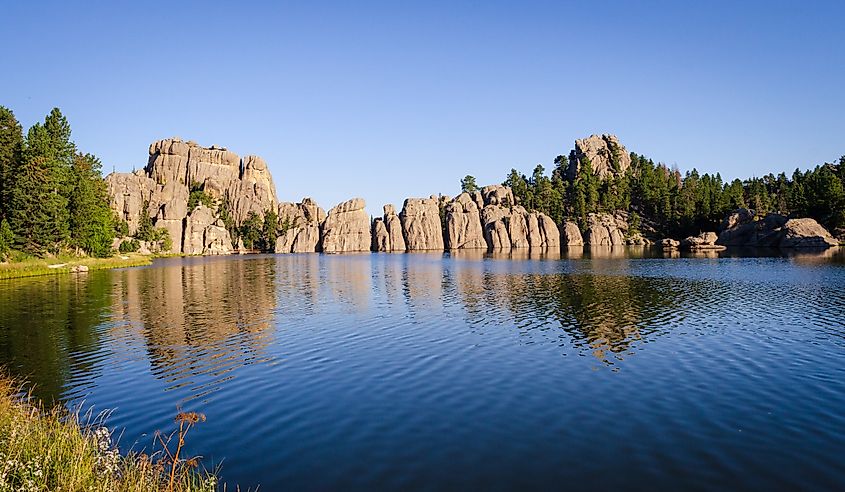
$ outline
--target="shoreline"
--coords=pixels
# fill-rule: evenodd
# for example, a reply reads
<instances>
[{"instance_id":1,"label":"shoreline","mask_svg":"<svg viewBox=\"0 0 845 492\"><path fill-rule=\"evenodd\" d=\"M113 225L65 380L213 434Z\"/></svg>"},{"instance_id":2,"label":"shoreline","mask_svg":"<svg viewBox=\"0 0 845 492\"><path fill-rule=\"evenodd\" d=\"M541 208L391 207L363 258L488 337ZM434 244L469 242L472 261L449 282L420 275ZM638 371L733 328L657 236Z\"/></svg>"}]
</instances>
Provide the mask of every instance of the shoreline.
<instances>
[{"instance_id":1,"label":"shoreline","mask_svg":"<svg viewBox=\"0 0 845 492\"><path fill-rule=\"evenodd\" d=\"M20 262L14 262L0 263L0 280L23 278L41 276L73 274L84 274L89 271L144 266L149 266L158 255L143 255L134 253L105 258L94 258L88 257L70 258L65 261L61 259L30 259ZM88 270L80 271L75 271L79 267L84 267Z\"/></svg>"},{"instance_id":2,"label":"shoreline","mask_svg":"<svg viewBox=\"0 0 845 492\"><path fill-rule=\"evenodd\" d=\"M272 253L250 252L221 255L203 255L155 254L149 255L134 253L108 258L83 258L69 259L65 262L55 259L33 259L20 262L0 263L0 281L43 276L76 274L81 275L92 271L149 266L155 259L179 257L234 257L264 254L277 255L288 255L292 253ZM664 253L668 259L679 257L684 253L692 256L746 251L750 249L768 251L778 251L782 253L818 253L839 251L845 244L828 248L793 248L789 249L777 248L751 248L745 247L711 248L664 248L658 245L628 245L612 246L602 245L566 246L555 248L533 250L541 254L552 250L564 251L569 250L589 251L594 250L598 251L624 249L633 246ZM473 252L483 255L502 251L481 248L471 249L388 252L390 254ZM341 253L311 252L305 254L331 255L356 254L376 254L385 252L373 251ZM531 248L517 248L508 251L508 253L523 252L530 256ZM76 267L88 267L83 271L76 271Z\"/></svg>"}]
</instances>

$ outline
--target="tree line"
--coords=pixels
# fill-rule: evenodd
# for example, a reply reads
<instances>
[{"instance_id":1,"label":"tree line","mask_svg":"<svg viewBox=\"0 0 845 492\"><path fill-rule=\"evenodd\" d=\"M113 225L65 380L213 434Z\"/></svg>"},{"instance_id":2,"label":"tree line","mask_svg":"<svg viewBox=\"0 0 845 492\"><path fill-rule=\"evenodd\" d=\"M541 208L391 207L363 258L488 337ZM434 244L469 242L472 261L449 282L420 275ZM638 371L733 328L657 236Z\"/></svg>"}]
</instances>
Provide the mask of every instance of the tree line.
<instances>
[{"instance_id":1,"label":"tree line","mask_svg":"<svg viewBox=\"0 0 845 492\"><path fill-rule=\"evenodd\" d=\"M699 173L695 168L683 174L676 168L671 169L644 156L631 152L631 166L623 172L603 179L594 173L590 162L586 158L581 164L576 175L571 178L566 172L569 162L566 156L556 157L551 175L547 175L544 166L538 164L529 177L513 168L502 184L511 188L518 202L529 209L543 212L559 224L572 219L585 231L589 214L627 211L634 230L643 218L648 219L658 233L670 237L682 237L704 231L715 231L725 216L737 208L751 208L761 217L769 213L777 213L794 217L812 217L833 231L845 229L845 155L835 163L825 163L807 171L795 170L790 177L785 173L773 174L741 180L724 181L720 174ZM467 176L461 180L462 191L478 190L474 176Z\"/></svg>"},{"instance_id":2,"label":"tree line","mask_svg":"<svg viewBox=\"0 0 845 492\"><path fill-rule=\"evenodd\" d=\"M58 108L54 108L43 121L35 124L24 134L22 127L11 110L0 105L0 261L14 250L37 256L54 255L64 251L103 257L111 255L116 224L116 220L110 208L106 185L102 177L100 160L92 154L80 152L71 139L71 129L67 120Z\"/></svg>"}]
</instances>

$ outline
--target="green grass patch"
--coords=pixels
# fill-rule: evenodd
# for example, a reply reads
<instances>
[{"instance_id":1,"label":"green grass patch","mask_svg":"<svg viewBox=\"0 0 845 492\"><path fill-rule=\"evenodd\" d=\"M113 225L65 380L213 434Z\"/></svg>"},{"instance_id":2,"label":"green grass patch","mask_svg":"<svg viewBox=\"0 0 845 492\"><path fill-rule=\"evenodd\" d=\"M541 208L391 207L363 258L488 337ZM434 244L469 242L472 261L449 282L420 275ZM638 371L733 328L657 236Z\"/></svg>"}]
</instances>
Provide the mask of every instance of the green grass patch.
<instances>
[{"instance_id":1,"label":"green grass patch","mask_svg":"<svg viewBox=\"0 0 845 492\"><path fill-rule=\"evenodd\" d=\"M189 430L204 421L204 416L192 412L180 413L175 417L173 434L156 436L158 450L148 455L140 453L121 454L113 442L110 429L102 425L105 416L93 417L65 410L61 405L47 410L38 402L34 402L12 379L0 376L0 491L115 492L167 491L172 492L209 492L217 490L218 484L216 473L203 470L196 459L179 454Z\"/></svg>"},{"instance_id":2,"label":"green grass patch","mask_svg":"<svg viewBox=\"0 0 845 492\"><path fill-rule=\"evenodd\" d=\"M45 275L70 274L74 267L83 266L88 267L89 271L149 265L154 257L138 254L125 254L108 258L76 257L61 256L54 258L43 259L30 257L13 257L13 261L5 263L0 263L0 279L6 279Z\"/></svg>"}]
</instances>

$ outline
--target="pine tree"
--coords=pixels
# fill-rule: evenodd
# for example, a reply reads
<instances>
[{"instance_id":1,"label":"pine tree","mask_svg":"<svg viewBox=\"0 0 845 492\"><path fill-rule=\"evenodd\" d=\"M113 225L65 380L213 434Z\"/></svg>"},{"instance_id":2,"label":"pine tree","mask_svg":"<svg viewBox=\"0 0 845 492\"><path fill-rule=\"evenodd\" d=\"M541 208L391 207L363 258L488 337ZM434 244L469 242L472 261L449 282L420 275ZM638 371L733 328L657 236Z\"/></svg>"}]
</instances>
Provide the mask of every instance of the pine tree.
<instances>
[{"instance_id":1,"label":"pine tree","mask_svg":"<svg viewBox=\"0 0 845 492\"><path fill-rule=\"evenodd\" d=\"M466 175L461 181L461 192L473 193L479 190L476 182L476 178L470 175Z\"/></svg>"},{"instance_id":2,"label":"pine tree","mask_svg":"<svg viewBox=\"0 0 845 492\"><path fill-rule=\"evenodd\" d=\"M13 176L20 164L23 147L23 135L21 126L15 117L12 111L0 105L0 218L7 217Z\"/></svg>"},{"instance_id":3,"label":"pine tree","mask_svg":"<svg viewBox=\"0 0 845 492\"><path fill-rule=\"evenodd\" d=\"M56 253L69 241L68 195L70 194L71 168L75 147L70 139L71 133L69 124L58 109L54 108L42 124L36 124L28 131L20 164L13 174L11 189L9 195L9 221L16 237L16 244L24 250L37 255Z\"/></svg>"},{"instance_id":4,"label":"pine tree","mask_svg":"<svg viewBox=\"0 0 845 492\"><path fill-rule=\"evenodd\" d=\"M262 246L261 250L272 252L275 248L276 240L278 236L278 224L279 226L278 214L272 209L268 209L265 213L263 222L261 240Z\"/></svg>"},{"instance_id":5,"label":"pine tree","mask_svg":"<svg viewBox=\"0 0 845 492\"><path fill-rule=\"evenodd\" d=\"M114 236L115 229L113 219L113 214L109 206L106 185L101 176L101 162L91 154L77 154L74 159L72 170L73 186L69 201L71 242L76 247L81 249L90 255L105 257L111 255L111 246Z\"/></svg>"}]
</instances>

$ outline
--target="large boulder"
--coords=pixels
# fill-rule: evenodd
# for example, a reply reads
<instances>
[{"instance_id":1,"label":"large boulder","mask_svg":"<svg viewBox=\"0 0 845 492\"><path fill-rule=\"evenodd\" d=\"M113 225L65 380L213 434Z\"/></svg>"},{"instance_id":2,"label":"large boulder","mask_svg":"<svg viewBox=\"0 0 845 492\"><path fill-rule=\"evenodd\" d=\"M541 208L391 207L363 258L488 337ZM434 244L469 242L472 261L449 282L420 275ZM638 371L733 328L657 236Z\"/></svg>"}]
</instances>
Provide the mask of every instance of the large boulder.
<instances>
[{"instance_id":1,"label":"large boulder","mask_svg":"<svg viewBox=\"0 0 845 492\"><path fill-rule=\"evenodd\" d=\"M320 231L320 227L317 223L311 222L302 227L297 234L292 246L291 251L293 253L317 252L321 251L320 239L321 235Z\"/></svg>"},{"instance_id":2,"label":"large boulder","mask_svg":"<svg viewBox=\"0 0 845 492\"><path fill-rule=\"evenodd\" d=\"M577 177L579 169L588 160L592 168L593 173L601 178L623 175L631 164L630 155L615 135L604 134L600 136L594 135L587 138L576 140L575 149L570 152L567 174L571 180Z\"/></svg>"},{"instance_id":3,"label":"large boulder","mask_svg":"<svg viewBox=\"0 0 845 492\"><path fill-rule=\"evenodd\" d=\"M484 238L484 234L481 222L480 212L476 201L470 194L464 192L459 195L446 206L446 235L445 248L450 249L487 249L488 245Z\"/></svg>"},{"instance_id":4,"label":"large boulder","mask_svg":"<svg viewBox=\"0 0 845 492\"><path fill-rule=\"evenodd\" d=\"M483 188L480 193L484 206L491 205L499 205L505 207L510 207L516 205L516 201L511 188L501 185L490 185Z\"/></svg>"},{"instance_id":5,"label":"large boulder","mask_svg":"<svg viewBox=\"0 0 845 492\"><path fill-rule=\"evenodd\" d=\"M512 208L506 216L505 223L506 224L512 250L513 249L522 249L530 247L529 238L528 225L526 220L527 212L522 206Z\"/></svg>"},{"instance_id":6,"label":"large boulder","mask_svg":"<svg viewBox=\"0 0 845 492\"><path fill-rule=\"evenodd\" d=\"M560 232L557 226L551 218L540 212L531 212L524 215L527 228L527 238L528 244L530 249L556 248L560 246Z\"/></svg>"},{"instance_id":7,"label":"large boulder","mask_svg":"<svg viewBox=\"0 0 845 492\"><path fill-rule=\"evenodd\" d=\"M275 253L291 253L314 252L320 251L320 235L319 228L321 223L325 220L326 214L312 199L305 197L300 203L280 202L277 210L279 222L284 232L277 240L275 247Z\"/></svg>"},{"instance_id":8,"label":"large boulder","mask_svg":"<svg viewBox=\"0 0 845 492\"><path fill-rule=\"evenodd\" d=\"M587 222L588 227L585 239L586 244L593 246L620 246L626 244L625 235L621 229L627 225L623 222L620 222L617 218L609 214L589 214Z\"/></svg>"},{"instance_id":9,"label":"large boulder","mask_svg":"<svg viewBox=\"0 0 845 492\"><path fill-rule=\"evenodd\" d=\"M542 213L537 213L538 219L540 244L537 245L542 248L559 248L561 235L558 226L552 219L552 218Z\"/></svg>"},{"instance_id":10,"label":"large boulder","mask_svg":"<svg viewBox=\"0 0 845 492\"><path fill-rule=\"evenodd\" d=\"M377 252L386 252L390 251L389 234L385 225L383 218L377 218L373 220L372 227L372 241L371 250Z\"/></svg>"},{"instance_id":11,"label":"large boulder","mask_svg":"<svg viewBox=\"0 0 845 492\"><path fill-rule=\"evenodd\" d=\"M371 246L370 220L365 210L365 201L360 198L355 198L339 204L330 210L322 226L321 235L322 250L327 253L358 252L370 250Z\"/></svg>"},{"instance_id":12,"label":"large boulder","mask_svg":"<svg viewBox=\"0 0 845 492\"><path fill-rule=\"evenodd\" d=\"M717 244L718 236L715 232L703 232L696 236L690 236L680 241L680 247L691 250L720 250L725 249L725 246Z\"/></svg>"},{"instance_id":13,"label":"large boulder","mask_svg":"<svg viewBox=\"0 0 845 492\"><path fill-rule=\"evenodd\" d=\"M294 242L300 229L298 228L292 228L277 236L274 248L274 252L278 254L281 253L291 253Z\"/></svg>"},{"instance_id":14,"label":"large boulder","mask_svg":"<svg viewBox=\"0 0 845 492\"><path fill-rule=\"evenodd\" d=\"M813 219L809 218L797 218L789 220L783 225L782 236L779 246L782 248L825 248L839 245L839 243L826 229Z\"/></svg>"},{"instance_id":15,"label":"large boulder","mask_svg":"<svg viewBox=\"0 0 845 492\"><path fill-rule=\"evenodd\" d=\"M427 199L419 198L409 198L405 200L400 217L407 250L412 251L444 250L443 230L440 219L440 212L438 200L435 196Z\"/></svg>"},{"instance_id":16,"label":"large boulder","mask_svg":"<svg viewBox=\"0 0 845 492\"><path fill-rule=\"evenodd\" d=\"M584 246L584 241L578 225L575 223L570 221L566 221L563 228L562 237L563 245L568 246Z\"/></svg>"}]
</instances>

